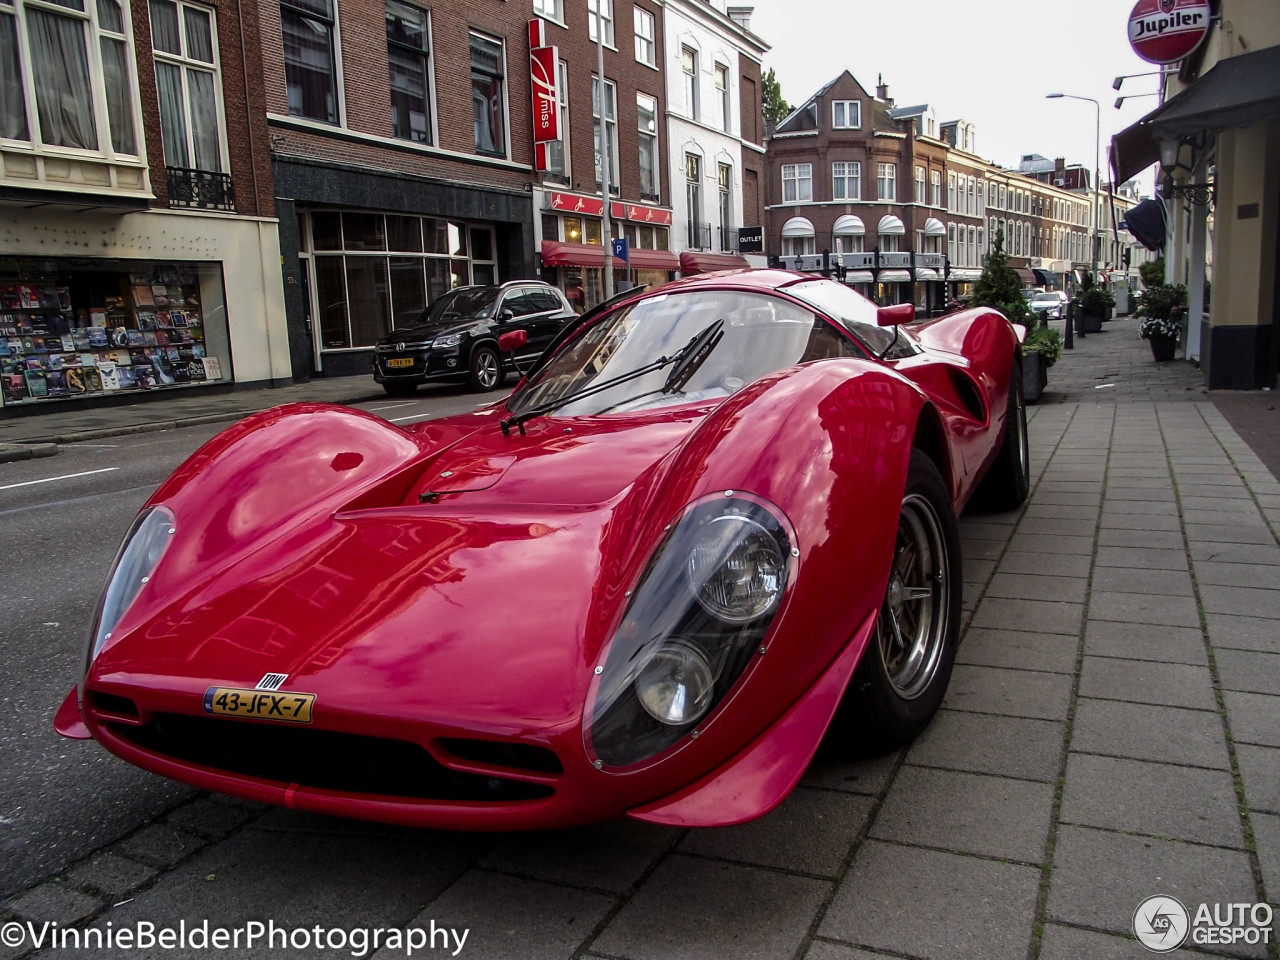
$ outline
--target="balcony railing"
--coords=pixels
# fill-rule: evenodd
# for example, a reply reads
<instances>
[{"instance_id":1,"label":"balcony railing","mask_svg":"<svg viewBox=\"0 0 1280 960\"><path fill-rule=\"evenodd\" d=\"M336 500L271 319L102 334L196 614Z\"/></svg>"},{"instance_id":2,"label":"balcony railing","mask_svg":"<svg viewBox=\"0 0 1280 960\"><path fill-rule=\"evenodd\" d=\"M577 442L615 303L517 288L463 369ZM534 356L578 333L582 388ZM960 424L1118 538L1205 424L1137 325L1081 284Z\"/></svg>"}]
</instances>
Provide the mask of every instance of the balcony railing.
<instances>
[{"instance_id":1,"label":"balcony railing","mask_svg":"<svg viewBox=\"0 0 1280 960\"><path fill-rule=\"evenodd\" d=\"M739 232L738 228L723 226L717 227L720 241L719 249L721 252L738 254L738 242Z\"/></svg>"},{"instance_id":2,"label":"balcony railing","mask_svg":"<svg viewBox=\"0 0 1280 960\"><path fill-rule=\"evenodd\" d=\"M711 246L711 224L707 222L690 221L688 225L688 246L692 249L709 250Z\"/></svg>"},{"instance_id":3,"label":"balcony railing","mask_svg":"<svg viewBox=\"0 0 1280 960\"><path fill-rule=\"evenodd\" d=\"M165 166L169 201L171 205L198 208L234 211L232 180L228 173Z\"/></svg>"}]
</instances>

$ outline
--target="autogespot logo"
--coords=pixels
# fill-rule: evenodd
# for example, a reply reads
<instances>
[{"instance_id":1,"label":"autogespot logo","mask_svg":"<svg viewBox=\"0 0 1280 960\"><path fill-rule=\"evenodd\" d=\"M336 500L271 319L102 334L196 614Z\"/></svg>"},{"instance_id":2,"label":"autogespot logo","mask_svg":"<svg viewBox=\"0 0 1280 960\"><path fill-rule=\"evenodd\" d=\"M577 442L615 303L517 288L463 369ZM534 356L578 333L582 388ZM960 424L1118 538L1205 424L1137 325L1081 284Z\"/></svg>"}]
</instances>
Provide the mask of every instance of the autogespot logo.
<instances>
[{"instance_id":1,"label":"autogespot logo","mask_svg":"<svg viewBox=\"0 0 1280 960\"><path fill-rule=\"evenodd\" d=\"M1182 903L1173 897L1160 895L1150 897L1140 903L1135 911L1132 924L1135 936L1146 949L1158 953L1166 953L1175 950L1185 942L1189 931L1190 915Z\"/></svg>"}]
</instances>

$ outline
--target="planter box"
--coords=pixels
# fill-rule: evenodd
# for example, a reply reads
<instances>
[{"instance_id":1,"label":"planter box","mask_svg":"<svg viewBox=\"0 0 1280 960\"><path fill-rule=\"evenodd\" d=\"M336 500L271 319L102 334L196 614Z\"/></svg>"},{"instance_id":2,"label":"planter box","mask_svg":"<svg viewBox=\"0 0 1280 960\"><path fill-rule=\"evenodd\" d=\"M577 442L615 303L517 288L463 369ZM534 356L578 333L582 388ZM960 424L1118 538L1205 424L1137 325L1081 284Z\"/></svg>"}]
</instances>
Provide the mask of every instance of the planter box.
<instances>
[{"instance_id":1,"label":"planter box","mask_svg":"<svg viewBox=\"0 0 1280 960\"><path fill-rule=\"evenodd\" d=\"M1168 336L1152 335L1149 339L1152 354L1155 362L1165 362L1173 360L1177 342L1176 338Z\"/></svg>"},{"instance_id":2,"label":"planter box","mask_svg":"<svg viewBox=\"0 0 1280 960\"><path fill-rule=\"evenodd\" d=\"M1047 370L1042 356L1039 352L1029 351L1024 354L1023 358L1022 381L1024 398L1026 402L1034 402L1039 399L1047 382Z\"/></svg>"},{"instance_id":3,"label":"planter box","mask_svg":"<svg viewBox=\"0 0 1280 960\"><path fill-rule=\"evenodd\" d=\"M1103 319L1101 315L1094 315L1081 313L1077 319L1077 331L1084 334L1101 332Z\"/></svg>"}]
</instances>

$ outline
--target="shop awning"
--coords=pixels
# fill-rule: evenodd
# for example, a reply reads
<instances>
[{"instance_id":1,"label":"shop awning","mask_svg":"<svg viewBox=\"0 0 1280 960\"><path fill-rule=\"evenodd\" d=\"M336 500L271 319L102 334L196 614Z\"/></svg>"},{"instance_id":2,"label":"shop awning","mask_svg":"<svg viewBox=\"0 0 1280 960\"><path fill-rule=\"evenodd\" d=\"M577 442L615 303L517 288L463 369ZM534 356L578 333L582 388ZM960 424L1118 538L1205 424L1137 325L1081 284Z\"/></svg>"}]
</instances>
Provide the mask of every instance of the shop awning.
<instances>
[{"instance_id":1,"label":"shop awning","mask_svg":"<svg viewBox=\"0 0 1280 960\"><path fill-rule=\"evenodd\" d=\"M981 276L981 271L974 269L962 268L964 269L952 269L948 278L950 282L971 282L976 280Z\"/></svg>"},{"instance_id":2,"label":"shop awning","mask_svg":"<svg viewBox=\"0 0 1280 960\"><path fill-rule=\"evenodd\" d=\"M1280 45L1266 48L1221 60L1192 85L1134 124L1113 137L1111 145L1111 165L1117 182L1128 180L1160 159L1160 141L1170 139L1179 139L1205 131L1214 133L1231 127L1251 125L1255 121L1280 117Z\"/></svg>"},{"instance_id":3,"label":"shop awning","mask_svg":"<svg viewBox=\"0 0 1280 960\"><path fill-rule=\"evenodd\" d=\"M937 236L939 237L946 236L946 229L943 223L937 219L931 217L926 219L923 231L924 236L929 237Z\"/></svg>"},{"instance_id":4,"label":"shop awning","mask_svg":"<svg viewBox=\"0 0 1280 960\"><path fill-rule=\"evenodd\" d=\"M861 218L855 215L846 214L838 218L833 227L833 235L853 235L860 236L865 234L865 226Z\"/></svg>"},{"instance_id":5,"label":"shop awning","mask_svg":"<svg viewBox=\"0 0 1280 960\"><path fill-rule=\"evenodd\" d=\"M602 246L594 244L583 244L544 240L541 249L542 265L550 267L558 266L603 267L604 257L604 250ZM626 268L626 264L619 258L613 256L613 266L618 269Z\"/></svg>"},{"instance_id":6,"label":"shop awning","mask_svg":"<svg viewBox=\"0 0 1280 960\"><path fill-rule=\"evenodd\" d=\"M897 217L893 215L884 215L879 222L877 233L881 235L902 235L906 232L903 222Z\"/></svg>"},{"instance_id":7,"label":"shop awning","mask_svg":"<svg viewBox=\"0 0 1280 960\"><path fill-rule=\"evenodd\" d=\"M878 282L886 283L893 282L911 282L911 275L909 271L905 270L881 270L877 277Z\"/></svg>"},{"instance_id":8,"label":"shop awning","mask_svg":"<svg viewBox=\"0 0 1280 960\"><path fill-rule=\"evenodd\" d=\"M815 230L811 221L804 217L797 216L787 220L782 227L781 236L785 238L815 236Z\"/></svg>"},{"instance_id":9,"label":"shop awning","mask_svg":"<svg viewBox=\"0 0 1280 960\"><path fill-rule=\"evenodd\" d=\"M728 270L749 269L751 264L744 258L740 256L724 254L716 254L685 251L679 255L680 268L684 276L689 276L700 273L708 273Z\"/></svg>"},{"instance_id":10,"label":"shop awning","mask_svg":"<svg viewBox=\"0 0 1280 960\"><path fill-rule=\"evenodd\" d=\"M1034 285L1037 281L1035 276L1031 269L1023 267L1014 267L1015 272L1023 283Z\"/></svg>"},{"instance_id":11,"label":"shop awning","mask_svg":"<svg viewBox=\"0 0 1280 960\"><path fill-rule=\"evenodd\" d=\"M1032 271L1035 277L1035 282L1040 285L1050 286L1057 282L1055 275L1050 271L1034 267Z\"/></svg>"},{"instance_id":12,"label":"shop awning","mask_svg":"<svg viewBox=\"0 0 1280 960\"><path fill-rule=\"evenodd\" d=\"M915 277L917 281L934 281L939 279L937 271L930 268L915 268Z\"/></svg>"},{"instance_id":13,"label":"shop awning","mask_svg":"<svg viewBox=\"0 0 1280 960\"><path fill-rule=\"evenodd\" d=\"M634 268L673 271L680 270L680 262L678 257L669 251L646 249L631 249L628 254L630 266Z\"/></svg>"},{"instance_id":14,"label":"shop awning","mask_svg":"<svg viewBox=\"0 0 1280 960\"><path fill-rule=\"evenodd\" d=\"M869 283L874 282L874 277L871 271L848 271L845 276L846 283Z\"/></svg>"}]
</instances>

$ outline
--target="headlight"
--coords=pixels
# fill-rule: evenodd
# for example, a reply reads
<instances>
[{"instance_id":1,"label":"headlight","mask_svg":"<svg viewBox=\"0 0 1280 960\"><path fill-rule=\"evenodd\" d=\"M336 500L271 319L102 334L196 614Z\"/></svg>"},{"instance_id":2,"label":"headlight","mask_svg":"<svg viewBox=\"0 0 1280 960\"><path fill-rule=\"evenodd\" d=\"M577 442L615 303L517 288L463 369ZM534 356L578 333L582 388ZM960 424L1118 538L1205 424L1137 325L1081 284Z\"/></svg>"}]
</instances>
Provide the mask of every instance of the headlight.
<instances>
[{"instance_id":1,"label":"headlight","mask_svg":"<svg viewBox=\"0 0 1280 960\"><path fill-rule=\"evenodd\" d=\"M436 338L431 345L432 349L437 349L455 347L459 345L464 338L465 334L457 333Z\"/></svg>"},{"instance_id":2,"label":"headlight","mask_svg":"<svg viewBox=\"0 0 1280 960\"><path fill-rule=\"evenodd\" d=\"M695 731L695 724L710 714L734 686L758 650L780 608L790 578L794 555L789 525L775 507L753 499L719 496L692 505L654 552L611 642L584 719L584 742L598 767L627 768L657 755Z\"/></svg>"},{"instance_id":3,"label":"headlight","mask_svg":"<svg viewBox=\"0 0 1280 960\"><path fill-rule=\"evenodd\" d=\"M97 611L86 660L86 670L142 588L149 580L176 530L174 518L169 510L160 506L152 506L143 510L136 519L124 539L111 568Z\"/></svg>"}]
</instances>

